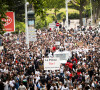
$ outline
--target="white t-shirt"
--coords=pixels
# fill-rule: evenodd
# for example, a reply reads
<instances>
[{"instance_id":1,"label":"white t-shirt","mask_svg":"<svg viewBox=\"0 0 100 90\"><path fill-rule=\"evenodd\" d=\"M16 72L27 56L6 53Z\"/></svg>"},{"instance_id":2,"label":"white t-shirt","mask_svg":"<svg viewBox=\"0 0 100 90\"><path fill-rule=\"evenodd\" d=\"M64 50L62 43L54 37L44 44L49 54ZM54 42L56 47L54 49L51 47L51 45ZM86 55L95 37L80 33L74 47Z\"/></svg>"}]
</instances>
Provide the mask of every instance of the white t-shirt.
<instances>
[{"instance_id":1,"label":"white t-shirt","mask_svg":"<svg viewBox=\"0 0 100 90\"><path fill-rule=\"evenodd\" d=\"M59 89L64 90L64 86L60 86L62 87Z\"/></svg>"},{"instance_id":2,"label":"white t-shirt","mask_svg":"<svg viewBox=\"0 0 100 90\"><path fill-rule=\"evenodd\" d=\"M39 75L37 78L36 76L36 81L37 83L40 79Z\"/></svg>"},{"instance_id":3,"label":"white t-shirt","mask_svg":"<svg viewBox=\"0 0 100 90\"><path fill-rule=\"evenodd\" d=\"M91 85L93 87L95 87L95 85L93 81Z\"/></svg>"},{"instance_id":4,"label":"white t-shirt","mask_svg":"<svg viewBox=\"0 0 100 90\"><path fill-rule=\"evenodd\" d=\"M50 90L53 90L55 88L52 86L51 85Z\"/></svg>"},{"instance_id":5,"label":"white t-shirt","mask_svg":"<svg viewBox=\"0 0 100 90\"><path fill-rule=\"evenodd\" d=\"M48 58L53 57L51 52L47 55L50 57Z\"/></svg>"},{"instance_id":6,"label":"white t-shirt","mask_svg":"<svg viewBox=\"0 0 100 90\"><path fill-rule=\"evenodd\" d=\"M63 73L63 68L60 68L60 73Z\"/></svg>"},{"instance_id":7,"label":"white t-shirt","mask_svg":"<svg viewBox=\"0 0 100 90\"><path fill-rule=\"evenodd\" d=\"M35 71L35 74L39 75L41 73L39 71Z\"/></svg>"},{"instance_id":8,"label":"white t-shirt","mask_svg":"<svg viewBox=\"0 0 100 90\"><path fill-rule=\"evenodd\" d=\"M89 78L88 80L89 76L90 75L85 75L85 80L88 84L89 82Z\"/></svg>"},{"instance_id":9,"label":"white t-shirt","mask_svg":"<svg viewBox=\"0 0 100 90\"><path fill-rule=\"evenodd\" d=\"M8 73L8 69L5 68L4 71L6 74Z\"/></svg>"},{"instance_id":10,"label":"white t-shirt","mask_svg":"<svg viewBox=\"0 0 100 90\"><path fill-rule=\"evenodd\" d=\"M7 81L5 82L4 83L4 90L8 90L8 81Z\"/></svg>"},{"instance_id":11,"label":"white t-shirt","mask_svg":"<svg viewBox=\"0 0 100 90\"><path fill-rule=\"evenodd\" d=\"M78 88L81 89L82 89L82 85L79 85Z\"/></svg>"},{"instance_id":12,"label":"white t-shirt","mask_svg":"<svg viewBox=\"0 0 100 90\"><path fill-rule=\"evenodd\" d=\"M65 72L69 75L70 75L70 71Z\"/></svg>"},{"instance_id":13,"label":"white t-shirt","mask_svg":"<svg viewBox=\"0 0 100 90\"><path fill-rule=\"evenodd\" d=\"M65 88L64 86L63 90L69 90L69 88L67 87Z\"/></svg>"},{"instance_id":14,"label":"white t-shirt","mask_svg":"<svg viewBox=\"0 0 100 90\"><path fill-rule=\"evenodd\" d=\"M15 81L13 80L12 79L9 83L11 87L15 87L14 86Z\"/></svg>"},{"instance_id":15,"label":"white t-shirt","mask_svg":"<svg viewBox=\"0 0 100 90\"><path fill-rule=\"evenodd\" d=\"M81 64L80 60L77 64Z\"/></svg>"},{"instance_id":16,"label":"white t-shirt","mask_svg":"<svg viewBox=\"0 0 100 90\"><path fill-rule=\"evenodd\" d=\"M20 85L19 88L19 90L26 90L26 89L25 85Z\"/></svg>"}]
</instances>

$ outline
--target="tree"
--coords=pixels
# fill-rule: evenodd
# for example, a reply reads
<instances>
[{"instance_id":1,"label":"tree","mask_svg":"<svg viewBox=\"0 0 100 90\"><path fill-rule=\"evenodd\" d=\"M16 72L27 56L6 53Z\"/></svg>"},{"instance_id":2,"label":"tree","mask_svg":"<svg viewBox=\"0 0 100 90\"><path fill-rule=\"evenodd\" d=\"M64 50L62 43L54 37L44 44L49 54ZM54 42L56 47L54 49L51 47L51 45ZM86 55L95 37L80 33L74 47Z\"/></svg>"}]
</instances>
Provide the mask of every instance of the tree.
<instances>
[{"instance_id":1,"label":"tree","mask_svg":"<svg viewBox=\"0 0 100 90\"><path fill-rule=\"evenodd\" d=\"M25 8L24 10L25 6L25 0L10 0L10 3L9 0L6 0L6 4L10 7L6 8L9 10L7 11L11 11L15 12L15 19L20 22L24 22L25 20L24 21L25 15Z\"/></svg>"},{"instance_id":2,"label":"tree","mask_svg":"<svg viewBox=\"0 0 100 90\"><path fill-rule=\"evenodd\" d=\"M3 19L1 18L5 18L6 20L6 16L5 13L7 10L7 6L4 1L5 1L6 0L2 1L3 0L0 0L0 34L3 34L5 32L3 30L4 26L3 26L5 22L1 20Z\"/></svg>"},{"instance_id":3,"label":"tree","mask_svg":"<svg viewBox=\"0 0 100 90\"><path fill-rule=\"evenodd\" d=\"M80 19L80 25L82 26L83 25L82 18L83 17L82 14L84 10L84 7L88 4L88 0L72 0L71 3L73 4L73 8L77 9L78 11L79 9Z\"/></svg>"},{"instance_id":4,"label":"tree","mask_svg":"<svg viewBox=\"0 0 100 90\"><path fill-rule=\"evenodd\" d=\"M94 17L94 22L96 18L97 20L100 16L100 0L92 0L93 13Z\"/></svg>"},{"instance_id":5,"label":"tree","mask_svg":"<svg viewBox=\"0 0 100 90\"><path fill-rule=\"evenodd\" d=\"M40 16L42 20L45 20L46 14L46 9L47 11L46 4L46 0L26 0L31 4L32 4L35 11L35 15L38 16Z\"/></svg>"},{"instance_id":6,"label":"tree","mask_svg":"<svg viewBox=\"0 0 100 90\"><path fill-rule=\"evenodd\" d=\"M14 31L20 33L18 32L22 33L20 32L25 32L25 23L23 22L14 21L17 22L15 24L15 28L16 30Z\"/></svg>"},{"instance_id":7,"label":"tree","mask_svg":"<svg viewBox=\"0 0 100 90\"><path fill-rule=\"evenodd\" d=\"M65 7L65 0L46 0L47 4L47 8L50 9L54 9L55 17L56 20L57 11L60 11L58 10L64 7Z\"/></svg>"},{"instance_id":8,"label":"tree","mask_svg":"<svg viewBox=\"0 0 100 90\"><path fill-rule=\"evenodd\" d=\"M47 8L48 9L54 9L55 15L55 19L56 17L57 14L56 14L59 9L65 7L65 0L27 0L31 3L33 3L33 6L35 10L36 15L38 15L42 17L44 20L44 18L46 15Z\"/></svg>"}]
</instances>

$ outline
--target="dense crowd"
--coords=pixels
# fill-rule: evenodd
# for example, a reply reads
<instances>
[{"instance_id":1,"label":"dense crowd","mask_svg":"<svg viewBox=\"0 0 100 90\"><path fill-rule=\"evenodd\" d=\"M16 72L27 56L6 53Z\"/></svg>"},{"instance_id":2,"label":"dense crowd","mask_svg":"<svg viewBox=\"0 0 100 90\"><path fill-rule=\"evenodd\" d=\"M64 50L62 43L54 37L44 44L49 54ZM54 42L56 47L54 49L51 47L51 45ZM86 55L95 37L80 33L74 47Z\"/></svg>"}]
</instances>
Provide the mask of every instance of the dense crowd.
<instances>
[{"instance_id":1,"label":"dense crowd","mask_svg":"<svg viewBox=\"0 0 100 90\"><path fill-rule=\"evenodd\" d=\"M53 29L55 30L46 30L42 31L41 29L37 30L37 41L33 43L34 42L30 42L30 47L31 48L27 49L27 46L25 42L25 33L18 34L7 34L2 36L3 40L3 45L4 49L1 51L0 56L0 90L100 90L100 60L99 56L100 50L100 35L97 29L91 29L93 28L82 31L78 31L74 29L70 29L69 31L59 30ZM65 64L61 64L59 70L52 71L48 70L45 71L43 68L44 58L47 57L53 56L54 52L58 50L61 52L67 50L65 51L70 51L72 52L72 56ZM58 45L54 44L58 41L61 43ZM71 62L71 66L69 65Z\"/></svg>"}]
</instances>

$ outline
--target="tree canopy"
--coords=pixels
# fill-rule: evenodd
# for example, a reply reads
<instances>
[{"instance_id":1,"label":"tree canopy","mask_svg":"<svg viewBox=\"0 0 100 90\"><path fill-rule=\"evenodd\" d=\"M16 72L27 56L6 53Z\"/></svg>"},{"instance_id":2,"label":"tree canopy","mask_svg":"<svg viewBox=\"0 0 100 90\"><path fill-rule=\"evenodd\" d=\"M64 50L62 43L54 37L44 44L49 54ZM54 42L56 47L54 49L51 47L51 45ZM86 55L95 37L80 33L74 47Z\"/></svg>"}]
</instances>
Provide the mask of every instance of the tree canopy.
<instances>
[{"instance_id":1,"label":"tree canopy","mask_svg":"<svg viewBox=\"0 0 100 90\"><path fill-rule=\"evenodd\" d=\"M66 7L65 6L65 0L46 0L47 4L47 8L50 9L54 9L55 15L55 19L56 17L56 12L60 10L59 9Z\"/></svg>"},{"instance_id":2,"label":"tree canopy","mask_svg":"<svg viewBox=\"0 0 100 90\"><path fill-rule=\"evenodd\" d=\"M5 14L6 11L14 11L15 13L15 19L20 22L24 22L25 20L24 21L25 17L25 0L9 0L11 1L7 0L0 0L0 31L1 30L3 29L3 25L5 22L1 20L1 18L5 18L6 17ZM33 4L34 10L35 10L35 14L36 16L40 16L42 20L45 20L46 15L46 11L49 9L50 11L50 9L54 9L55 13L55 17L56 19L57 10L58 12L61 8L65 8L65 0L26 0L30 3ZM90 0L75 0L71 0L71 3L69 7L79 10L80 14L79 12L80 18L80 23L82 27L82 17L83 17L82 15L85 9L86 4L87 5L90 5ZM96 15L97 20L100 16L100 8L99 10L100 4L100 0L91 0L92 1L93 11L94 16L96 13Z\"/></svg>"},{"instance_id":3,"label":"tree canopy","mask_svg":"<svg viewBox=\"0 0 100 90\"><path fill-rule=\"evenodd\" d=\"M3 30L4 26L2 25L6 22L2 21L2 18L6 18L5 12L7 11L7 7L8 7L6 4L6 2L3 2L6 0L2 1L2 0L0 2L0 33L1 35L4 31Z\"/></svg>"},{"instance_id":4,"label":"tree canopy","mask_svg":"<svg viewBox=\"0 0 100 90\"><path fill-rule=\"evenodd\" d=\"M100 16L100 0L90 0L92 1L92 5L93 9L94 20L99 18Z\"/></svg>"},{"instance_id":5,"label":"tree canopy","mask_svg":"<svg viewBox=\"0 0 100 90\"><path fill-rule=\"evenodd\" d=\"M71 1L72 5L72 8L74 8L78 10L79 10L80 16L80 25L82 26L83 25L82 20L82 16L83 18L82 14L84 10L84 8L88 3L89 0L73 0Z\"/></svg>"}]
</instances>

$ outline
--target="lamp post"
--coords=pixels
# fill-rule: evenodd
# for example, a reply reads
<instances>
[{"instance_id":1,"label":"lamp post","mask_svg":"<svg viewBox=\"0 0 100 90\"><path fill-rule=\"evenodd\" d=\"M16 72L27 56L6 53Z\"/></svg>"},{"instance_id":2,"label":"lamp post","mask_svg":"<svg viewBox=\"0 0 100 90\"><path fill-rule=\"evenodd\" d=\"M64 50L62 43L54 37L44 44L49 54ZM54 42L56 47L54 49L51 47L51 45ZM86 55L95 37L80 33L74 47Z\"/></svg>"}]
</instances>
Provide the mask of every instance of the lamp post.
<instances>
[{"instance_id":1,"label":"lamp post","mask_svg":"<svg viewBox=\"0 0 100 90\"><path fill-rule=\"evenodd\" d=\"M91 26L92 24L92 19L93 21L92 14L92 1L90 0L90 5L91 17Z\"/></svg>"},{"instance_id":2,"label":"lamp post","mask_svg":"<svg viewBox=\"0 0 100 90\"><path fill-rule=\"evenodd\" d=\"M26 1L28 0L25 0L25 22L26 28L25 26L26 38L26 42L28 50L29 48L29 43L28 30L28 24L27 19L28 21L27 16L27 5L30 4Z\"/></svg>"},{"instance_id":3,"label":"lamp post","mask_svg":"<svg viewBox=\"0 0 100 90\"><path fill-rule=\"evenodd\" d=\"M65 0L66 6L66 31L67 31L69 26L68 25L68 2L72 1L70 0Z\"/></svg>"}]
</instances>

